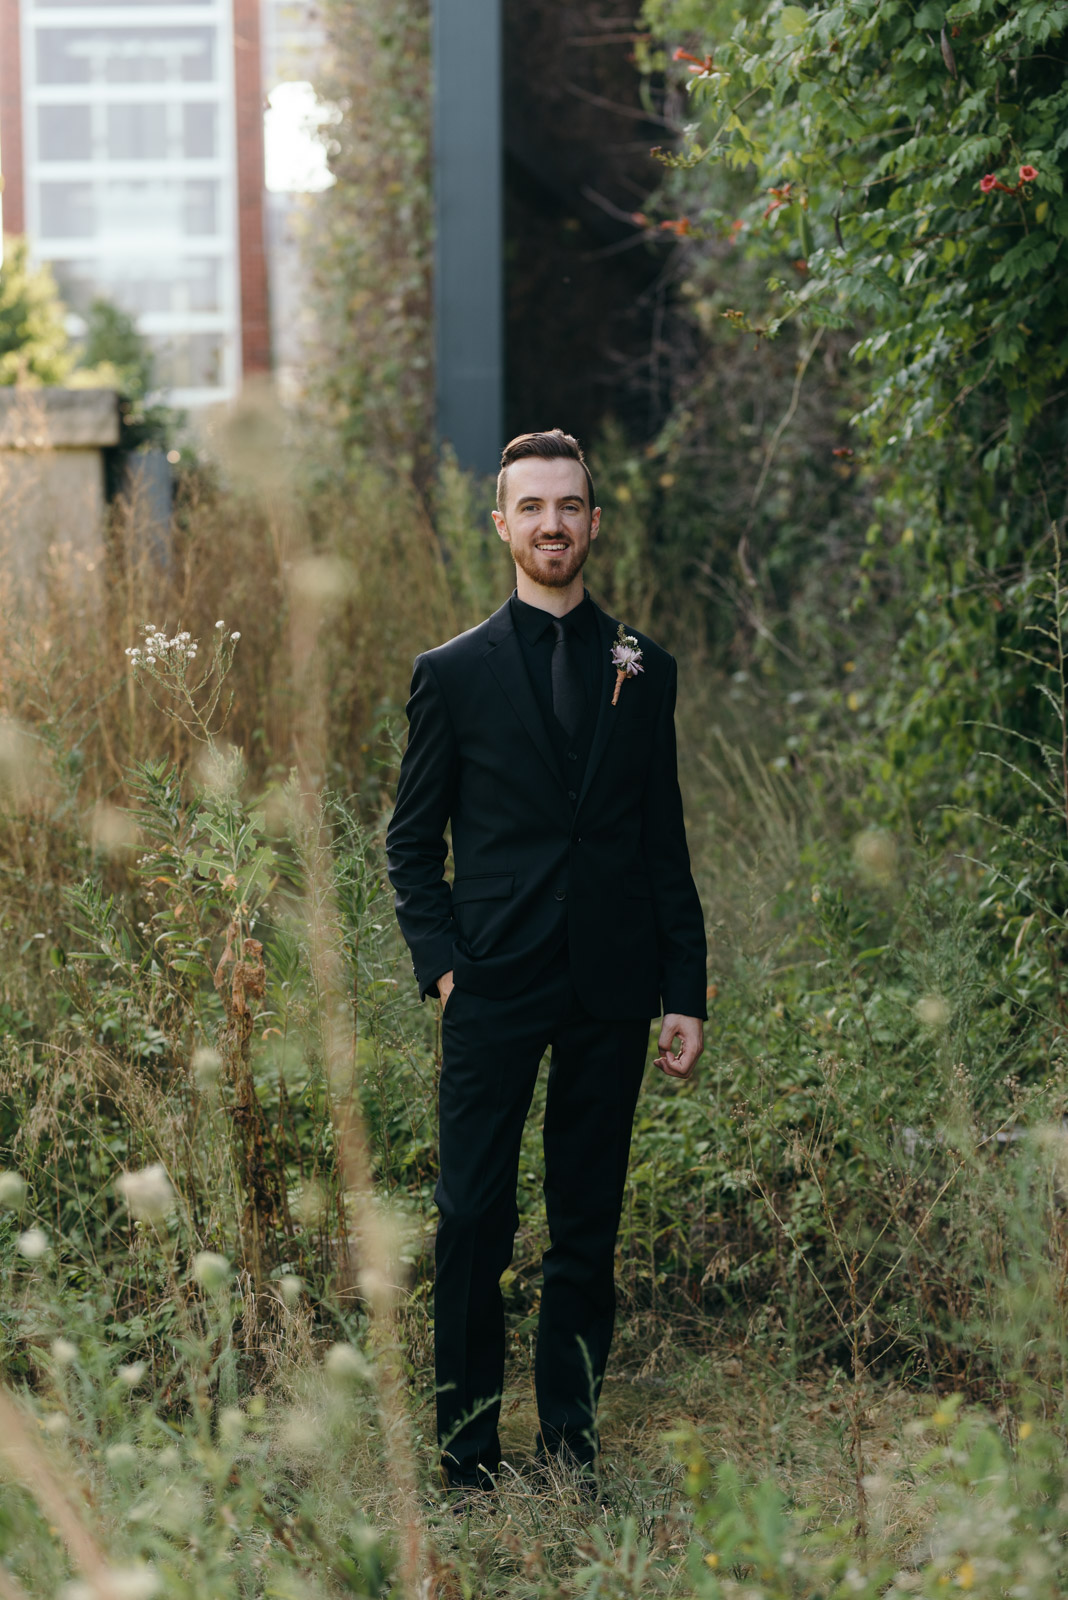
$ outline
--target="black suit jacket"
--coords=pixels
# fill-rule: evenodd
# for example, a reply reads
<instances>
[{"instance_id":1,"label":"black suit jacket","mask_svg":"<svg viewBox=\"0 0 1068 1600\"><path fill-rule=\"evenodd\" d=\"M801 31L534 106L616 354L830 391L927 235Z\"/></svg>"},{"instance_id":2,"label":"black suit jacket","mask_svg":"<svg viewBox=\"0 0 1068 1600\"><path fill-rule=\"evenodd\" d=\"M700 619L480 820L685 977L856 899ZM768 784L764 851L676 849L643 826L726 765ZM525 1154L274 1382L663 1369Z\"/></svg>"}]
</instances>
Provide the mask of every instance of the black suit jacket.
<instances>
[{"instance_id":1,"label":"black suit jacket","mask_svg":"<svg viewBox=\"0 0 1068 1600\"><path fill-rule=\"evenodd\" d=\"M572 977L580 998L592 1014L606 1019L653 1016L663 1011L706 1016L705 934L701 909L690 869L677 773L674 713L678 669L672 656L640 634L644 672L624 681L617 706L610 705L616 675L610 659L618 623L595 607L602 648L603 671L589 758L574 800L535 699L507 603L485 622L416 660L408 708L409 736L387 840L388 867L400 928L410 948L421 995L434 991L437 978L452 968L458 987L486 997L515 995L536 976L539 966L567 940ZM444 876L446 828L451 824L455 876L451 887Z\"/></svg>"}]
</instances>

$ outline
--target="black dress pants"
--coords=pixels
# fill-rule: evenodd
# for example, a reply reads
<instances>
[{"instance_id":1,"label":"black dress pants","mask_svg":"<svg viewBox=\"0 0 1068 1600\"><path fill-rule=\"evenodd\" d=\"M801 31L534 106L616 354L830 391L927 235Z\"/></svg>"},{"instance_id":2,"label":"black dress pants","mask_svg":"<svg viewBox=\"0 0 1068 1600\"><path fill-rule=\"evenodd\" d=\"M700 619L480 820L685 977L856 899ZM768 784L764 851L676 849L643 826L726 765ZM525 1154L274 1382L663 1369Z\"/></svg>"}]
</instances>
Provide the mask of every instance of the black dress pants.
<instances>
[{"instance_id":1,"label":"black dress pants","mask_svg":"<svg viewBox=\"0 0 1068 1600\"><path fill-rule=\"evenodd\" d=\"M439 1440L447 1478L454 1484L486 1483L501 1461L498 1428L504 1372L505 1330L500 1278L511 1262L518 1217L516 1194L522 1133L543 1053L552 1046L544 1126L545 1194L550 1245L545 1255L535 1369L541 1448L551 1453L564 1449L591 1468L598 1450L594 1416L614 1326L614 1250L625 1183L633 1116L648 1049L649 1019L604 1022L587 1014L572 986L565 953L517 997L489 1000L454 987L442 1017L442 1068L439 1092L440 1176L435 1195L440 1215L436 1246L435 1349Z\"/></svg>"}]
</instances>

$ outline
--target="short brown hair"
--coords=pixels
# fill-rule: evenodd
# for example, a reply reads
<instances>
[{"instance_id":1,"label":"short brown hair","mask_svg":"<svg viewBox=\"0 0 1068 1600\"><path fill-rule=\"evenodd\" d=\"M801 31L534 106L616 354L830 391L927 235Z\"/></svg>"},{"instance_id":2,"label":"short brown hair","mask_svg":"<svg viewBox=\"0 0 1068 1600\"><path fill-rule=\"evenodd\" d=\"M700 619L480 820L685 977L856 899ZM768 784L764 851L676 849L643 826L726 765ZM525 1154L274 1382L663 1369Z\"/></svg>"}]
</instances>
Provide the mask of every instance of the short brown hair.
<instances>
[{"instance_id":1,"label":"short brown hair","mask_svg":"<svg viewBox=\"0 0 1068 1600\"><path fill-rule=\"evenodd\" d=\"M595 492L592 478L581 447L576 439L558 428L545 431L529 432L514 437L503 449L497 483L497 509L503 514L506 501L506 477L508 467L518 461L529 458L574 460L580 464L585 476L591 514L595 504Z\"/></svg>"}]
</instances>

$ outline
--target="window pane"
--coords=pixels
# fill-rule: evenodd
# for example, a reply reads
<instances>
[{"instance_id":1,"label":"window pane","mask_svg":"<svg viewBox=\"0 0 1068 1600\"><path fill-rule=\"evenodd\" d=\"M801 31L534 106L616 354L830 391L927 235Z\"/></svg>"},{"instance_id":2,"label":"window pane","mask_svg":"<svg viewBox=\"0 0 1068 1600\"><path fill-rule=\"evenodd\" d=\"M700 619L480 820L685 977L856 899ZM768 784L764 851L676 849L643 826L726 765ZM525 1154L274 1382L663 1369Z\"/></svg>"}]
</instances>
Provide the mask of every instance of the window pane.
<instances>
[{"instance_id":1,"label":"window pane","mask_svg":"<svg viewBox=\"0 0 1068 1600\"><path fill-rule=\"evenodd\" d=\"M140 9L148 8L155 5L202 5L206 0L107 0L108 5L136 6ZM98 7L102 0L34 0L35 9L45 9L58 6L65 8L88 7Z\"/></svg>"},{"instance_id":2,"label":"window pane","mask_svg":"<svg viewBox=\"0 0 1068 1600\"><path fill-rule=\"evenodd\" d=\"M213 157L216 153L216 130L217 108L213 103L191 103L183 106L183 151L186 158L192 159Z\"/></svg>"},{"instance_id":3,"label":"window pane","mask_svg":"<svg viewBox=\"0 0 1068 1600\"><path fill-rule=\"evenodd\" d=\"M146 105L112 105L107 108L107 146L109 158L114 160L166 158L167 153L167 108L164 104Z\"/></svg>"},{"instance_id":4,"label":"window pane","mask_svg":"<svg viewBox=\"0 0 1068 1600\"><path fill-rule=\"evenodd\" d=\"M88 160L91 154L90 107L82 105L69 106L44 106L38 108L38 145L40 160Z\"/></svg>"},{"instance_id":5,"label":"window pane","mask_svg":"<svg viewBox=\"0 0 1068 1600\"><path fill-rule=\"evenodd\" d=\"M189 235L210 235L216 233L216 200L218 185L211 181L189 181L185 185L184 230Z\"/></svg>"},{"instance_id":6,"label":"window pane","mask_svg":"<svg viewBox=\"0 0 1068 1600\"><path fill-rule=\"evenodd\" d=\"M131 27L113 28L37 29L38 80L43 84L106 82L208 82L214 79L215 27L163 28Z\"/></svg>"},{"instance_id":7,"label":"window pane","mask_svg":"<svg viewBox=\"0 0 1068 1600\"><path fill-rule=\"evenodd\" d=\"M39 187L41 230L45 237L58 238L91 237L95 230L95 212L92 189L84 183L42 183Z\"/></svg>"},{"instance_id":8,"label":"window pane","mask_svg":"<svg viewBox=\"0 0 1068 1600\"><path fill-rule=\"evenodd\" d=\"M42 234L55 238L80 237L117 238L136 247L137 238L149 237L155 250L165 238L171 247L180 243L181 236L209 236L215 234L218 209L218 183L210 179L193 182L113 179L95 183L41 183L40 190Z\"/></svg>"},{"instance_id":9,"label":"window pane","mask_svg":"<svg viewBox=\"0 0 1068 1600\"><path fill-rule=\"evenodd\" d=\"M84 314L94 297L103 295L133 315L155 312L214 312L221 309L220 263L215 258L169 261L136 260L57 261L51 264L64 301L73 310Z\"/></svg>"}]
</instances>

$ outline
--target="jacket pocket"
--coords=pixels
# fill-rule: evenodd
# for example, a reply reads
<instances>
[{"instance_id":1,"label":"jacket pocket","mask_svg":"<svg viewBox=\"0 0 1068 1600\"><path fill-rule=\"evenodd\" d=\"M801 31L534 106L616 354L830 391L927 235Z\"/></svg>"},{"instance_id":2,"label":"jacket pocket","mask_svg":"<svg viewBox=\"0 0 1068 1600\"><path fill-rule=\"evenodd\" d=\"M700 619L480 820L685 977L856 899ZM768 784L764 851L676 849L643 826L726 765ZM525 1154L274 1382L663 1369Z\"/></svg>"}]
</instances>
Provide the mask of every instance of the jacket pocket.
<instances>
[{"instance_id":1,"label":"jacket pocket","mask_svg":"<svg viewBox=\"0 0 1068 1600\"><path fill-rule=\"evenodd\" d=\"M652 893L651 881L646 874L636 873L624 874L623 885L625 897L631 898L652 899Z\"/></svg>"},{"instance_id":2,"label":"jacket pocket","mask_svg":"<svg viewBox=\"0 0 1068 1600\"><path fill-rule=\"evenodd\" d=\"M452 887L452 901L454 905L480 900L502 899L510 897L513 891L514 873L505 875L464 877L455 881Z\"/></svg>"}]
</instances>

